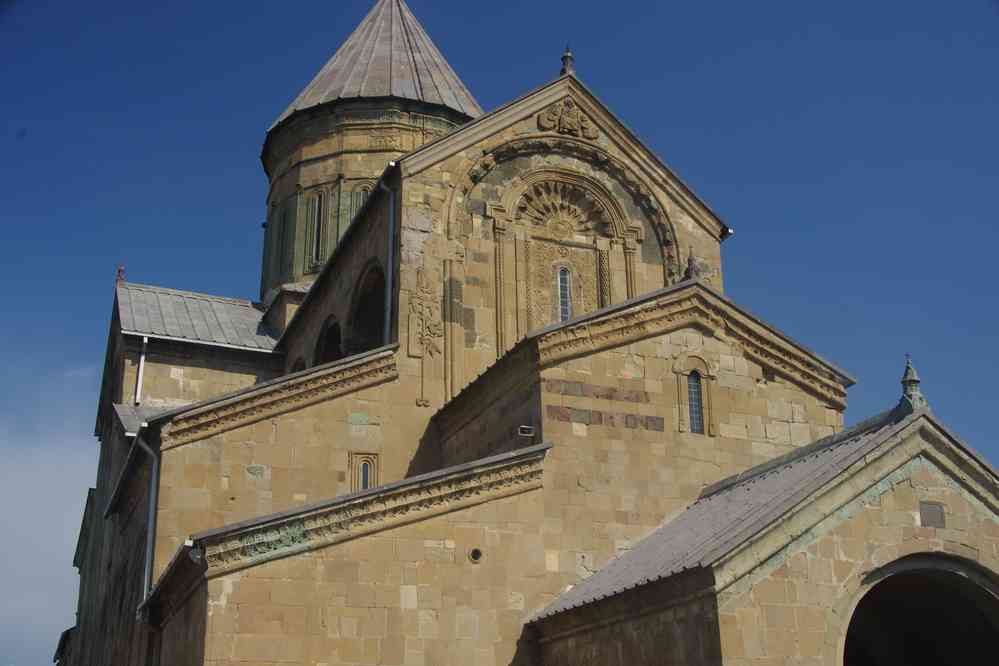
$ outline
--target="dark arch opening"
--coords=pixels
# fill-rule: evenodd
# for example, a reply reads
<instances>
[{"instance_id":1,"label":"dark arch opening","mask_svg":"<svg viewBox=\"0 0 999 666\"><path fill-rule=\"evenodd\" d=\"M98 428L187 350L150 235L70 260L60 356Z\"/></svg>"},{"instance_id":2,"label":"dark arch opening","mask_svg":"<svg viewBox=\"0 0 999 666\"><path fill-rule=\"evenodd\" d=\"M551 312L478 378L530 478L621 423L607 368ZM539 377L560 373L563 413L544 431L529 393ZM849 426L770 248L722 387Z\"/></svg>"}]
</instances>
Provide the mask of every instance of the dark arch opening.
<instances>
[{"instance_id":1,"label":"dark arch opening","mask_svg":"<svg viewBox=\"0 0 999 666\"><path fill-rule=\"evenodd\" d=\"M341 328L338 322L331 320L325 325L317 343L315 358L315 365L321 365L339 360L344 357Z\"/></svg>"},{"instance_id":2,"label":"dark arch opening","mask_svg":"<svg viewBox=\"0 0 999 666\"><path fill-rule=\"evenodd\" d=\"M976 583L961 575L947 571L923 570L896 574L877 584L861 601L853 615L847 634L844 656L844 666L940 666L946 664L979 663L994 651L999 642L999 600Z\"/></svg>"},{"instance_id":3,"label":"dark arch opening","mask_svg":"<svg viewBox=\"0 0 999 666\"><path fill-rule=\"evenodd\" d=\"M362 353L383 346L385 342L384 328L385 324L385 311L386 283L384 274L380 267L373 265L364 275L355 290L353 314L350 324L351 339L349 347L352 354Z\"/></svg>"}]
</instances>

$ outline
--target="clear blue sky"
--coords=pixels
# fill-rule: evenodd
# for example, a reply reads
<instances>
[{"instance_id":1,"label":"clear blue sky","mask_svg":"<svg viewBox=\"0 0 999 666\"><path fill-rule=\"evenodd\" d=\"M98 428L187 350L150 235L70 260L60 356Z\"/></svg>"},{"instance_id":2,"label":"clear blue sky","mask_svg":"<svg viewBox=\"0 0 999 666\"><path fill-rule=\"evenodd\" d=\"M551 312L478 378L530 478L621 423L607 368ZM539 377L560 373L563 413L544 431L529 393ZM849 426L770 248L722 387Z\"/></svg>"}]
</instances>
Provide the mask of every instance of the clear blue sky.
<instances>
[{"instance_id":1,"label":"clear blue sky","mask_svg":"<svg viewBox=\"0 0 999 666\"><path fill-rule=\"evenodd\" d=\"M581 78L738 232L723 245L728 295L858 377L847 419L854 422L894 403L905 352L913 353L936 413L994 462L999 461L996 265L999 179L999 4L994 0L771 1L642 2L409 0L411 7L485 109L492 109L556 76L564 43L571 40ZM86 488L93 483L96 448L91 433L117 263L124 263L130 280L236 296L256 296L266 181L258 160L265 130L362 18L373 0L280 3L0 1L0 275L6 291L0 339L6 391L0 406L0 521L6 559L0 578L0 666L48 663L60 630L72 624L76 579L71 560Z\"/></svg>"}]
</instances>

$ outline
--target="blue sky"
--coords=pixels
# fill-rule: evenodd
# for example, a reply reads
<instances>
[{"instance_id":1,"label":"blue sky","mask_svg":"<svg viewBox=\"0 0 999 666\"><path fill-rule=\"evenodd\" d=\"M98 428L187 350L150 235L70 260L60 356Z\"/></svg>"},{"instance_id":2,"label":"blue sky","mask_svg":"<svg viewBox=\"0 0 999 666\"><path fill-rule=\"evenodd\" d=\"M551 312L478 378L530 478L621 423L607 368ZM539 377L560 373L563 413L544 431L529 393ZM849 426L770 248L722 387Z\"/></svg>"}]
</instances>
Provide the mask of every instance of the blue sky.
<instances>
[{"instance_id":1,"label":"blue sky","mask_svg":"<svg viewBox=\"0 0 999 666\"><path fill-rule=\"evenodd\" d=\"M999 461L999 427L995 418L999 320L994 275L999 232L995 195L999 189L999 2L992 0L810 3L801 0L603 3L505 0L497 3L408 0L411 7L485 109L491 109L555 77L565 41L571 41L581 79L738 232L724 246L727 294L733 299L855 375L848 421L872 414L897 400L904 353L913 353L931 404L942 418L995 463ZM236 296L256 296L266 181L258 160L265 130L362 18L372 0L250 4L233 2L99 3L0 0L0 203L0 278L7 289L0 345L7 389L0 405L0 524L8 558L0 577L0 666L48 663L60 630L72 624L76 581L71 558L86 488L92 484L97 452L91 433L116 265L124 263L130 280Z\"/></svg>"}]
</instances>

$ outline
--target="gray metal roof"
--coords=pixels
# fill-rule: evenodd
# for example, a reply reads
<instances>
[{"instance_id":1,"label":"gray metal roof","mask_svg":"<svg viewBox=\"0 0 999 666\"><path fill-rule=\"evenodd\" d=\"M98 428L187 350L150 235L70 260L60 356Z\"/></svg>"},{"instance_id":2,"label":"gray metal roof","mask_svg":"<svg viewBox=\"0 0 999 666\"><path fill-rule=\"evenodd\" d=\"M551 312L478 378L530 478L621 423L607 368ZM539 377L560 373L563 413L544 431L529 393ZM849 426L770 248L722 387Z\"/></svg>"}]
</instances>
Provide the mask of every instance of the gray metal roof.
<instances>
[{"instance_id":1,"label":"gray metal roof","mask_svg":"<svg viewBox=\"0 0 999 666\"><path fill-rule=\"evenodd\" d=\"M378 0L364 20L315 77L275 122L274 127L296 112L340 99L392 97L414 100L447 107L473 118L482 114L482 109L426 33L424 29L403 0Z\"/></svg>"},{"instance_id":2,"label":"gray metal roof","mask_svg":"<svg viewBox=\"0 0 999 666\"><path fill-rule=\"evenodd\" d=\"M118 314L123 332L152 337L235 348L270 352L274 350L278 338L263 323L264 311L249 300L225 298L203 294L124 282L117 285Z\"/></svg>"},{"instance_id":3,"label":"gray metal roof","mask_svg":"<svg viewBox=\"0 0 999 666\"><path fill-rule=\"evenodd\" d=\"M131 434L137 434L143 425L158 415L170 411L168 408L143 405L121 404L114 404L113 408L119 419L126 433Z\"/></svg>"},{"instance_id":4,"label":"gray metal roof","mask_svg":"<svg viewBox=\"0 0 999 666\"><path fill-rule=\"evenodd\" d=\"M594 602L690 569L710 566L777 520L840 473L926 412L897 408L860 423L853 427L708 487L697 501L684 512L640 542L632 549L563 594L535 617L534 621Z\"/></svg>"}]
</instances>

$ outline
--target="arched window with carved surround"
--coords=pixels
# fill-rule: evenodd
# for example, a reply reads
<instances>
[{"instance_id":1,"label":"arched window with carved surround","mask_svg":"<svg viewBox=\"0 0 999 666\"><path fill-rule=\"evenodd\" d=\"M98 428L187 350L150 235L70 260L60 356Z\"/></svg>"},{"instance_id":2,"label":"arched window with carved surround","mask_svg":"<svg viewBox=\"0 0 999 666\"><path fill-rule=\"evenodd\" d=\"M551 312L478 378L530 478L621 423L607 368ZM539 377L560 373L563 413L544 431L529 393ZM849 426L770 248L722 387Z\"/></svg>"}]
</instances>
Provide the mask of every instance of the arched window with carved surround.
<instances>
[{"instance_id":1,"label":"arched window with carved surround","mask_svg":"<svg viewBox=\"0 0 999 666\"><path fill-rule=\"evenodd\" d=\"M350 452L348 462L351 480L351 490L354 492L366 490L378 486L378 470L379 456L375 453L370 453Z\"/></svg>"},{"instance_id":2,"label":"arched window with carved surround","mask_svg":"<svg viewBox=\"0 0 999 666\"><path fill-rule=\"evenodd\" d=\"M678 403L678 428L680 432L688 432L694 434L712 436L716 435L716 418L713 395L717 374L716 369L700 356L683 353L674 362L673 369L676 376L676 396Z\"/></svg>"},{"instance_id":3,"label":"arched window with carved surround","mask_svg":"<svg viewBox=\"0 0 999 666\"><path fill-rule=\"evenodd\" d=\"M690 432L698 434L705 434L704 402L703 395L703 384L701 375L696 369L687 376L688 406Z\"/></svg>"},{"instance_id":4,"label":"arched window with carved surround","mask_svg":"<svg viewBox=\"0 0 999 666\"><path fill-rule=\"evenodd\" d=\"M558 314L559 322L562 323L570 320L573 315L572 292L572 278L570 268L562 266L558 269L556 279L556 290L558 306Z\"/></svg>"}]
</instances>

